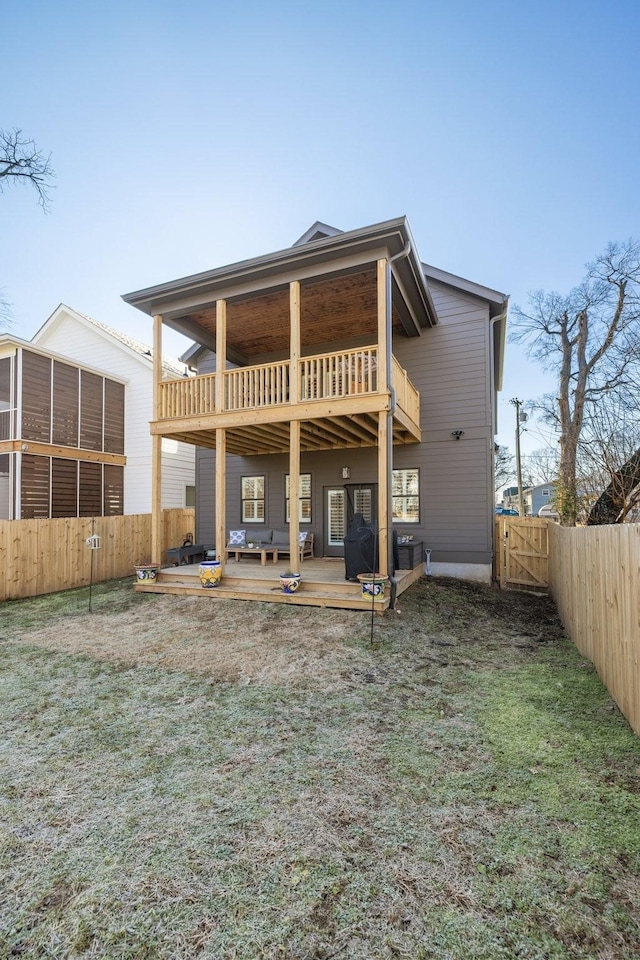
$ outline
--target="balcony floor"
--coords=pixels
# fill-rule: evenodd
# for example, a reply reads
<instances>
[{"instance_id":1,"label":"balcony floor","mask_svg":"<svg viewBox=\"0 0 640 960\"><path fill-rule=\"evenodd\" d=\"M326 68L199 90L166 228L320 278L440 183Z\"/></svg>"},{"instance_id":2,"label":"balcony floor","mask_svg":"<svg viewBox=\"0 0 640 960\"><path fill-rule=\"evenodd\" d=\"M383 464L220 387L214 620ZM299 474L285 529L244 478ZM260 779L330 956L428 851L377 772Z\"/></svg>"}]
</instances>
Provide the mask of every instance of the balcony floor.
<instances>
[{"instance_id":1,"label":"balcony floor","mask_svg":"<svg viewBox=\"0 0 640 960\"><path fill-rule=\"evenodd\" d=\"M225 566L225 572L219 588L202 588L198 575L198 564L161 568L155 585L135 585L139 592L148 592L193 595L216 601L230 599L371 611L372 601L362 599L360 585L344 579L344 560L327 558L308 560L301 564L302 583L297 593L290 595L282 593L278 579L279 573L287 564L274 564L269 560L266 566L261 565L259 558L245 558L239 561L230 559ZM398 596L422 575L422 563L413 570L396 570ZM390 605L390 589L387 585L383 602L374 602L375 613L383 613Z\"/></svg>"}]
</instances>

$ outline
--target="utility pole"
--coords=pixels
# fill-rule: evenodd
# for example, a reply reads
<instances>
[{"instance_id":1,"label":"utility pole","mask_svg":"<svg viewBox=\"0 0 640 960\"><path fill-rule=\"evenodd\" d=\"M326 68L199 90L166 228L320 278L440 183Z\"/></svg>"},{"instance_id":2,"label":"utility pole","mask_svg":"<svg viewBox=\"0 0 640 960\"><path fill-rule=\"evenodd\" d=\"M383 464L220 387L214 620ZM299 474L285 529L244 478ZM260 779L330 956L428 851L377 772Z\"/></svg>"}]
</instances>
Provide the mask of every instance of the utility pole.
<instances>
[{"instance_id":1,"label":"utility pole","mask_svg":"<svg viewBox=\"0 0 640 960\"><path fill-rule=\"evenodd\" d=\"M516 429L515 434L516 456L519 514L520 518L525 516L524 499L522 477L520 439L520 424L527 421L527 414L521 410L522 402L518 398L514 398L509 402L514 405L516 410Z\"/></svg>"}]
</instances>

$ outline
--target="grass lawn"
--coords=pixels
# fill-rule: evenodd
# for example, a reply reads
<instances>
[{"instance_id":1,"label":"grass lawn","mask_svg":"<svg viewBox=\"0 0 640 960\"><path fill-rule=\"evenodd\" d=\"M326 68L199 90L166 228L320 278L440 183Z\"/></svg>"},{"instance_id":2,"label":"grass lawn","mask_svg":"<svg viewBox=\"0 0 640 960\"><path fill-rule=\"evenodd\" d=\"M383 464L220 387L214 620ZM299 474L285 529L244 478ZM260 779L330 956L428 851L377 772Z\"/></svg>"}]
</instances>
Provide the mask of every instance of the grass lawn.
<instances>
[{"instance_id":1,"label":"grass lawn","mask_svg":"<svg viewBox=\"0 0 640 960\"><path fill-rule=\"evenodd\" d=\"M306 960L389 958L468 960L475 958L591 958L628 960L640 953L640 746L590 666L564 637L550 600L442 580L423 580L401 597L400 612L374 618L372 643L370 618L362 613L133 593L130 580L95 588L91 615L85 590L0 605L0 870L0 958L192 958Z\"/></svg>"}]
</instances>

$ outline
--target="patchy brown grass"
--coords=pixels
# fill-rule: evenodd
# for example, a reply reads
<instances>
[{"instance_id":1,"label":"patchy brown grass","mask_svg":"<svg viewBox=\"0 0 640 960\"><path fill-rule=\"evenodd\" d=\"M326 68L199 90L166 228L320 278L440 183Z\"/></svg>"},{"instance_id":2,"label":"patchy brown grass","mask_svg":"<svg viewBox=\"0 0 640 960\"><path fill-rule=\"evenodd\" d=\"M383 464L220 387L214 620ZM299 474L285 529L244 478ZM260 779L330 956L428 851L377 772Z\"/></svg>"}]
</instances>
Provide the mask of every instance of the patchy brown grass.
<instances>
[{"instance_id":1,"label":"patchy brown grass","mask_svg":"<svg viewBox=\"0 0 640 960\"><path fill-rule=\"evenodd\" d=\"M335 958L604 958L618 960L640 954L639 878L640 747L595 675L564 637L550 600L443 580L423 580L401 598L400 612L374 618L372 647L369 618L361 613L133 594L129 582L96 588L92 615L84 591L0 606L0 710L4 778L0 788L0 865L5 887L0 903L0 957L192 958L320 960Z\"/></svg>"}]
</instances>

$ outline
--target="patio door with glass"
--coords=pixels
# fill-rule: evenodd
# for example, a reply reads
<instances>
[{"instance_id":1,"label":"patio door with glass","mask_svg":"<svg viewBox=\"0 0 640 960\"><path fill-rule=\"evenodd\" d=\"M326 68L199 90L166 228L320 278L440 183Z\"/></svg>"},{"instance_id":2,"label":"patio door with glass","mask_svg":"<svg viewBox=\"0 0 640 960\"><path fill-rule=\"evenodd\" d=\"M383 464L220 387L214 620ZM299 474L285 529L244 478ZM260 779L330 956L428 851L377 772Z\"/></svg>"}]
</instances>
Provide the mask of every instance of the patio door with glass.
<instances>
[{"instance_id":1,"label":"patio door with glass","mask_svg":"<svg viewBox=\"0 0 640 960\"><path fill-rule=\"evenodd\" d=\"M334 488L325 488L324 525L324 541L323 550L324 556L333 557L343 557L343 544L346 527L346 497L345 490L342 486Z\"/></svg>"},{"instance_id":2,"label":"patio door with glass","mask_svg":"<svg viewBox=\"0 0 640 960\"><path fill-rule=\"evenodd\" d=\"M355 484L346 486L325 488L324 519L324 536L323 555L330 557L344 557L344 538L351 516L355 513L361 513L367 523L377 518L377 484Z\"/></svg>"}]
</instances>

